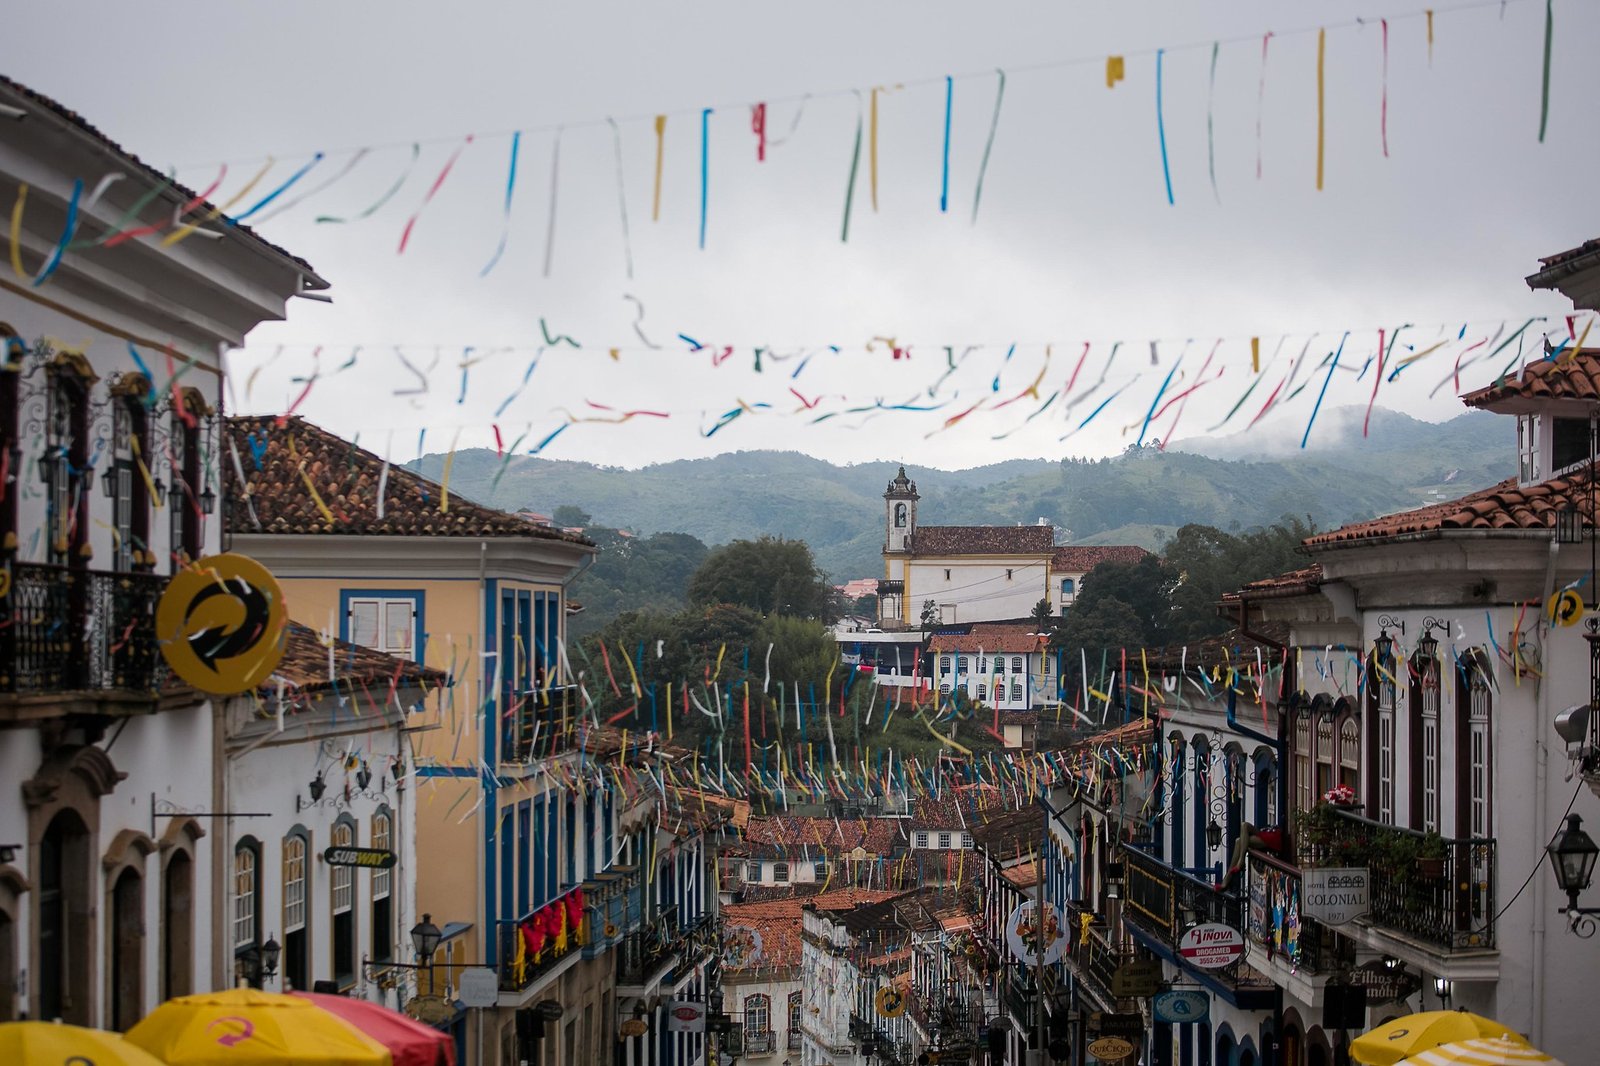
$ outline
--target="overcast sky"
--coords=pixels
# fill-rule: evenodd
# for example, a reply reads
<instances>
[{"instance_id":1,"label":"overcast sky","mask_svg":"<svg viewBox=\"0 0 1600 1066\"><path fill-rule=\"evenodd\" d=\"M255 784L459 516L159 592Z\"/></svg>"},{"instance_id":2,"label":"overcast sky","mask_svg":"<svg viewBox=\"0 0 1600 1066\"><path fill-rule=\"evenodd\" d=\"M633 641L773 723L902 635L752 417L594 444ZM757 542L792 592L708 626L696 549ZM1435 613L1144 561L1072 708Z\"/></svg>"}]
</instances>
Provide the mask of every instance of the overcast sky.
<instances>
[{"instance_id":1,"label":"overcast sky","mask_svg":"<svg viewBox=\"0 0 1600 1066\"><path fill-rule=\"evenodd\" d=\"M235 410L281 411L302 393L317 345L321 375L298 409L303 415L397 458L522 436L525 451L587 404L670 412L624 424L577 423L550 442L543 455L629 465L738 448L798 448L839 462L897 457L925 466L968 466L1015 456L1107 454L1135 440L1156 394L1181 355L1162 402L1208 379L1181 414L1177 437L1220 423L1251 382L1249 337L1280 360L1225 431L1242 429L1302 349L1310 362L1295 383L1315 381L1267 420L1299 426L1309 417L1324 375L1308 368L1355 330L1327 405L1369 402L1375 373L1356 374L1376 349L1379 329L1408 324L1395 359L1467 330L1466 343L1540 314L1565 335L1561 297L1529 292L1523 281L1539 258L1600 233L1592 187L1599 151L1592 91L1582 76L1600 32L1600 5L1557 0L1549 129L1538 143L1544 3L1436 4L1432 62L1420 2L166 3L159 12L118 2L31 4L9 13L5 72L80 113L155 166L201 189L227 164L226 198L276 158L242 209L322 149L330 154L284 201L336 175L354 149L377 145L347 175L318 196L260 225L332 282L333 305L299 301L232 359ZM1382 385L1376 402L1428 418L1459 411L1451 383L1428 399L1452 367L1432 356ZM863 131L848 244L840 242L858 116L880 85L877 210ZM1317 26L1325 26L1325 189L1317 191ZM511 130L523 130L505 255L481 278L502 234ZM433 180L468 132L477 134L413 229L403 255L395 247ZM369 219L317 225L317 215L357 215L405 174L414 140L421 159L395 197ZM948 211L939 211L946 75L953 75ZM650 116L666 112L660 221L651 221L655 134ZM877 400L947 406L935 412L816 415ZM997 97L997 68L1008 71L976 223L972 203ZM705 249L699 249L702 108L710 107ZM1024 428L1022 421L1066 383L1090 341L1072 409L1061 399ZM542 342L539 319L582 344L550 350L514 396ZM1173 204L1167 202L1156 113L1157 47ZM749 105L768 100L766 162L758 162ZM929 398L947 363L943 346L981 345ZM1382 18L1388 17L1387 157L1382 153ZM680 333L735 353L718 367L707 352L687 354ZM618 144L634 275L628 276L618 196ZM876 335L912 345L908 360L862 346ZM1106 89L1106 55L1126 55L1126 80ZM1021 391L1046 367L1038 398L986 410ZM1464 374L1463 385L1480 385L1516 350ZM548 237L557 128L560 150L553 240ZM1062 441L1105 398L1126 388L1087 428ZM431 368L426 393L396 355ZM1207 114L1212 115L1217 193L1209 180ZM984 399L986 407L946 429L943 420ZM740 400L752 409L705 437ZM1204 379L1197 374L1216 341L1224 339ZM1261 34L1274 30L1263 79ZM1124 343L1094 393L1113 342Z\"/></svg>"}]
</instances>

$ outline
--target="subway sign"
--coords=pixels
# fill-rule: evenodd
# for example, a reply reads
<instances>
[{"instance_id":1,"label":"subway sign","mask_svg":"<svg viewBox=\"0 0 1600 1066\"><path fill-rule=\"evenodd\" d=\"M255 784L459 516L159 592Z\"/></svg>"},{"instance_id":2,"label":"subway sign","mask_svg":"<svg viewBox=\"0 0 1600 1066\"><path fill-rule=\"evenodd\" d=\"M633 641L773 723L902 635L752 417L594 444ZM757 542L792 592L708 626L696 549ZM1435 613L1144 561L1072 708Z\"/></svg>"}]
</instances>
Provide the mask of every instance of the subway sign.
<instances>
[{"instance_id":1,"label":"subway sign","mask_svg":"<svg viewBox=\"0 0 1600 1066\"><path fill-rule=\"evenodd\" d=\"M395 866L397 859L393 850L352 847L328 847L323 853L324 861L331 866L358 867L378 869L388 869Z\"/></svg>"}]
</instances>

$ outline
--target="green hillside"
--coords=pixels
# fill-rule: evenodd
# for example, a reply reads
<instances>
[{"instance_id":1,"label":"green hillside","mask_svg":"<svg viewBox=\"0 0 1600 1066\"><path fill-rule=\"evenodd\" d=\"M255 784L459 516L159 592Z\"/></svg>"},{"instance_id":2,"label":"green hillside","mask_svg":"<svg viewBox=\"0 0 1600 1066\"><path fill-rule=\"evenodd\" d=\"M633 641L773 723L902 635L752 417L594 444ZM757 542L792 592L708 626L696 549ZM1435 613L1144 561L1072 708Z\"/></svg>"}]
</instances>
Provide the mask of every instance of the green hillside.
<instances>
[{"instance_id":1,"label":"green hillside","mask_svg":"<svg viewBox=\"0 0 1600 1066\"><path fill-rule=\"evenodd\" d=\"M911 467L922 496L918 518L925 524L1053 523L1065 542L1135 543L1154 548L1161 534L1191 522L1238 530L1269 523L1286 514L1309 516L1320 528L1416 506L1490 484L1510 474L1515 456L1512 420L1474 412L1442 424L1423 423L1398 412L1374 411L1370 438L1361 439L1362 410L1325 411L1316 448L1302 453L1297 441L1263 435L1176 442L1167 452L1148 445L1109 459L1016 460L954 472ZM880 573L884 486L896 471L890 461L838 466L797 453L757 451L660 464L633 470L527 457L514 457L491 492L501 462L490 450L458 452L451 473L451 490L494 506L548 512L567 503L591 513L593 524L644 533L688 533L709 546L767 534L807 540L821 567L837 581ZM429 455L413 465L429 477L440 477L443 455Z\"/></svg>"}]
</instances>

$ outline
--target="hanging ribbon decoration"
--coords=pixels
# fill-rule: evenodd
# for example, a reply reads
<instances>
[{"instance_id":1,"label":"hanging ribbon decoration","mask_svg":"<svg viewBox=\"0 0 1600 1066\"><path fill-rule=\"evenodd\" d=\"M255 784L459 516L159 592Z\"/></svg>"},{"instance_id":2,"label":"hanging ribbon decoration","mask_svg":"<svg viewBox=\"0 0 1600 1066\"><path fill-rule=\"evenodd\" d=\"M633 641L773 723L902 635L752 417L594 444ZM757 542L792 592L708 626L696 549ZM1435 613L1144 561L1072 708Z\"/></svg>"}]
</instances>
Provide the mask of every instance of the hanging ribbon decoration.
<instances>
[{"instance_id":1,"label":"hanging ribbon decoration","mask_svg":"<svg viewBox=\"0 0 1600 1066\"><path fill-rule=\"evenodd\" d=\"M1543 63L1541 93L1540 121L1538 139L1540 143L1544 142L1546 133L1549 107L1551 65L1553 33L1553 0L1546 0L1546 4L1543 49Z\"/></svg>"},{"instance_id":2,"label":"hanging ribbon decoration","mask_svg":"<svg viewBox=\"0 0 1600 1066\"><path fill-rule=\"evenodd\" d=\"M712 108L703 108L701 112L701 146L699 247L703 250L705 245L707 217L709 154L708 142L709 134L709 117L712 112Z\"/></svg>"},{"instance_id":3,"label":"hanging ribbon decoration","mask_svg":"<svg viewBox=\"0 0 1600 1066\"><path fill-rule=\"evenodd\" d=\"M1317 51L1317 143L1316 170L1316 187L1319 192L1324 188L1325 129L1325 48L1326 36L1325 29L1319 29Z\"/></svg>"},{"instance_id":4,"label":"hanging ribbon decoration","mask_svg":"<svg viewBox=\"0 0 1600 1066\"><path fill-rule=\"evenodd\" d=\"M853 204L853 199L862 145L863 125L860 92L855 92L858 109L843 215L841 234L841 243L847 243Z\"/></svg>"},{"instance_id":5,"label":"hanging ribbon decoration","mask_svg":"<svg viewBox=\"0 0 1600 1066\"><path fill-rule=\"evenodd\" d=\"M1158 124L1158 136L1166 195L1169 205L1174 204L1169 161L1165 132L1163 106L1163 70L1165 49L1158 48L1156 55L1156 109Z\"/></svg>"},{"instance_id":6,"label":"hanging ribbon decoration","mask_svg":"<svg viewBox=\"0 0 1600 1066\"><path fill-rule=\"evenodd\" d=\"M976 183L971 222L975 225L981 199L984 181L999 121L1006 83L1005 70L997 68L996 73L998 77L997 90L990 128L988 133Z\"/></svg>"},{"instance_id":7,"label":"hanging ribbon decoration","mask_svg":"<svg viewBox=\"0 0 1600 1066\"><path fill-rule=\"evenodd\" d=\"M1264 95L1269 46L1273 33L1269 31L1262 37L1261 67L1258 84L1258 109L1256 123L1256 178L1261 181L1263 171L1262 148L1262 134L1264 110Z\"/></svg>"},{"instance_id":8,"label":"hanging ribbon decoration","mask_svg":"<svg viewBox=\"0 0 1600 1066\"><path fill-rule=\"evenodd\" d=\"M513 133L510 150L507 181L504 199L502 232L496 248L488 263L480 272L480 277L486 277L498 263L507 245L509 234L513 196L517 175L517 167L520 144L520 130Z\"/></svg>"},{"instance_id":9,"label":"hanging ribbon decoration","mask_svg":"<svg viewBox=\"0 0 1600 1066\"><path fill-rule=\"evenodd\" d=\"M765 162L767 140L766 135L767 109L766 103L762 102L751 106L751 119L752 131L757 139L757 162Z\"/></svg>"},{"instance_id":10,"label":"hanging ribbon decoration","mask_svg":"<svg viewBox=\"0 0 1600 1066\"><path fill-rule=\"evenodd\" d=\"M1381 19L1382 55L1380 122L1382 153L1385 159L1389 157L1389 151L1387 135L1389 43L1389 29L1387 19Z\"/></svg>"},{"instance_id":11,"label":"hanging ribbon decoration","mask_svg":"<svg viewBox=\"0 0 1600 1066\"><path fill-rule=\"evenodd\" d=\"M943 134L940 211L946 212L948 207L950 139L951 133L951 116L953 101L953 78L946 75L945 82L946 89Z\"/></svg>"},{"instance_id":12,"label":"hanging ribbon decoration","mask_svg":"<svg viewBox=\"0 0 1600 1066\"><path fill-rule=\"evenodd\" d=\"M876 213L878 209L878 126L879 122L878 97L882 89L874 86L870 91L869 173L869 180L872 209Z\"/></svg>"},{"instance_id":13,"label":"hanging ribbon decoration","mask_svg":"<svg viewBox=\"0 0 1600 1066\"><path fill-rule=\"evenodd\" d=\"M426 193L421 203L403 228L396 254L403 254L408 246L410 237L419 218L447 178L457 160L466 147L474 140L474 134L468 134L461 145L455 149Z\"/></svg>"},{"instance_id":14,"label":"hanging ribbon decoration","mask_svg":"<svg viewBox=\"0 0 1600 1066\"><path fill-rule=\"evenodd\" d=\"M420 158L420 143L413 143L411 147L411 158L395 182L377 201L359 213L348 218L333 216L319 216L314 220L318 224L340 224L364 220L380 209L394 197L406 183Z\"/></svg>"},{"instance_id":15,"label":"hanging ribbon decoration","mask_svg":"<svg viewBox=\"0 0 1600 1066\"><path fill-rule=\"evenodd\" d=\"M1207 114L1208 169L1215 200L1220 206L1220 195L1216 181L1213 119L1216 75L1220 44L1214 40L1212 48L1209 72Z\"/></svg>"},{"instance_id":16,"label":"hanging ribbon decoration","mask_svg":"<svg viewBox=\"0 0 1600 1066\"><path fill-rule=\"evenodd\" d=\"M631 248L631 238L628 219L621 137L618 126L614 119L608 116L606 120L611 130L613 142L618 200L623 239L627 277L631 280L633 276L633 264Z\"/></svg>"},{"instance_id":17,"label":"hanging ribbon decoration","mask_svg":"<svg viewBox=\"0 0 1600 1066\"><path fill-rule=\"evenodd\" d=\"M551 171L550 194L542 275L548 279L551 271L557 215L559 180L559 170L562 129L558 128L555 134L551 162Z\"/></svg>"},{"instance_id":18,"label":"hanging ribbon decoration","mask_svg":"<svg viewBox=\"0 0 1600 1066\"><path fill-rule=\"evenodd\" d=\"M653 222L659 221L664 150L664 134L667 118L665 114L659 114L654 117L654 128L656 143L655 163L653 184L652 217Z\"/></svg>"},{"instance_id":19,"label":"hanging ribbon decoration","mask_svg":"<svg viewBox=\"0 0 1600 1066\"><path fill-rule=\"evenodd\" d=\"M325 154L319 151L287 180L244 212L234 217L233 222L242 223L273 202L286 191L297 183L323 160Z\"/></svg>"}]
</instances>

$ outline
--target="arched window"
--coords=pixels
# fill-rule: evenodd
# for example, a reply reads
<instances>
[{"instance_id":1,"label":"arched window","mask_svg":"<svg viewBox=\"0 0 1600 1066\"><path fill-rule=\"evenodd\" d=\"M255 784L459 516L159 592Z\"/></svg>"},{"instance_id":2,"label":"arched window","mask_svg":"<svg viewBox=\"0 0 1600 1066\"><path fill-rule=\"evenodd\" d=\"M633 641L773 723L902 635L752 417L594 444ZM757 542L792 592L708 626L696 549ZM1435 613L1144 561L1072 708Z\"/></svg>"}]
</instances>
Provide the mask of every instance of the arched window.
<instances>
[{"instance_id":1,"label":"arched window","mask_svg":"<svg viewBox=\"0 0 1600 1066\"><path fill-rule=\"evenodd\" d=\"M1076 589L1076 581L1072 578L1063 578L1060 582L1060 591L1063 601L1071 603L1075 597Z\"/></svg>"},{"instance_id":2,"label":"arched window","mask_svg":"<svg viewBox=\"0 0 1600 1066\"><path fill-rule=\"evenodd\" d=\"M233 867L233 892L232 941L237 973L255 987L261 986L258 972L244 960L246 955L253 956L261 940L258 918L260 897L259 877L261 852L260 843L252 837L244 837L236 844Z\"/></svg>"},{"instance_id":3,"label":"arched window","mask_svg":"<svg viewBox=\"0 0 1600 1066\"><path fill-rule=\"evenodd\" d=\"M1440 827L1440 673L1437 658L1419 652L1411 659L1411 730L1410 734L1411 808L1409 820L1411 827L1428 831L1438 831Z\"/></svg>"},{"instance_id":4,"label":"arched window","mask_svg":"<svg viewBox=\"0 0 1600 1066\"><path fill-rule=\"evenodd\" d=\"M795 991L790 994L788 1000L788 1046L790 1050L797 1049L801 1046L802 1009L803 1000L801 991Z\"/></svg>"},{"instance_id":5,"label":"arched window","mask_svg":"<svg viewBox=\"0 0 1600 1066\"><path fill-rule=\"evenodd\" d=\"M1396 663L1391 653L1380 659L1376 651L1367 658L1367 707L1373 718L1368 737L1368 807L1372 817L1386 824L1395 823L1396 723L1397 693L1395 674ZM1380 638L1379 647L1387 649L1388 645Z\"/></svg>"},{"instance_id":6,"label":"arched window","mask_svg":"<svg viewBox=\"0 0 1600 1066\"><path fill-rule=\"evenodd\" d=\"M1011 673L1021 673L1023 670L1023 660L1021 656L1013 656L1011 660Z\"/></svg>"},{"instance_id":7,"label":"arched window","mask_svg":"<svg viewBox=\"0 0 1600 1066\"><path fill-rule=\"evenodd\" d=\"M373 868L371 876L371 957L375 960L385 962L392 960L394 942L392 890L392 873L387 868ZM382 806L373 814L369 846L374 849L387 851L394 849L392 816L387 806ZM567 838L571 839L570 824Z\"/></svg>"},{"instance_id":8,"label":"arched window","mask_svg":"<svg viewBox=\"0 0 1600 1066\"><path fill-rule=\"evenodd\" d=\"M966 656L962 655L957 657L956 664L957 674L968 673L968 660Z\"/></svg>"},{"instance_id":9,"label":"arched window","mask_svg":"<svg viewBox=\"0 0 1600 1066\"><path fill-rule=\"evenodd\" d=\"M894 513L894 524L896 528L905 528L907 524L908 509L906 503L896 503Z\"/></svg>"},{"instance_id":10,"label":"arched window","mask_svg":"<svg viewBox=\"0 0 1600 1066\"><path fill-rule=\"evenodd\" d=\"M939 673L944 674L950 673L951 668L951 657L948 655L942 655L939 660Z\"/></svg>"},{"instance_id":11,"label":"arched window","mask_svg":"<svg viewBox=\"0 0 1600 1066\"><path fill-rule=\"evenodd\" d=\"M1315 737L1314 744L1315 777L1314 782L1314 801L1322 797L1337 784L1337 769L1335 763L1338 754L1335 742L1337 711L1325 698L1320 703L1314 722Z\"/></svg>"},{"instance_id":12,"label":"arched window","mask_svg":"<svg viewBox=\"0 0 1600 1066\"><path fill-rule=\"evenodd\" d=\"M143 1014L144 929L143 912L144 895L143 886L144 878L136 867L129 865L118 871L109 893L109 1015L112 1028L122 1032L131 1028Z\"/></svg>"},{"instance_id":13,"label":"arched window","mask_svg":"<svg viewBox=\"0 0 1600 1066\"><path fill-rule=\"evenodd\" d=\"M283 940L281 970L285 990L307 991L312 987L309 963L308 901L310 897L309 858L310 854L309 831L297 825L282 841L282 875Z\"/></svg>"},{"instance_id":14,"label":"arched window","mask_svg":"<svg viewBox=\"0 0 1600 1066\"><path fill-rule=\"evenodd\" d=\"M8 456L5 491L0 496L0 556L8 556L16 550L18 510L17 502L23 474L17 457L21 454L19 403L19 384L23 368L24 343L9 324L0 321L0 455ZM0 1006L0 1020L5 1018L6 1005Z\"/></svg>"},{"instance_id":15,"label":"arched window","mask_svg":"<svg viewBox=\"0 0 1600 1066\"><path fill-rule=\"evenodd\" d=\"M102 475L112 500L115 570L146 569L153 556L147 556L150 536L150 504L145 479L138 474L137 464L150 462L149 416L143 401L151 385L141 373L120 377L113 389L111 454Z\"/></svg>"},{"instance_id":16,"label":"arched window","mask_svg":"<svg viewBox=\"0 0 1600 1066\"><path fill-rule=\"evenodd\" d=\"M1457 739L1456 780L1457 811L1455 835L1459 837L1486 838L1492 835L1491 780L1492 764L1492 695L1490 685L1490 664L1480 649L1462 655L1457 671L1456 726Z\"/></svg>"},{"instance_id":17,"label":"arched window","mask_svg":"<svg viewBox=\"0 0 1600 1066\"><path fill-rule=\"evenodd\" d=\"M191 994L193 990L193 913L195 904L194 889L194 863L191 851L186 848L173 847L163 873L162 900L162 999Z\"/></svg>"},{"instance_id":18,"label":"arched window","mask_svg":"<svg viewBox=\"0 0 1600 1066\"><path fill-rule=\"evenodd\" d=\"M200 421L209 414L202 396L195 389L182 390L181 405L172 411L169 449L171 486L166 501L170 514L170 551L174 572L183 564L202 555L201 516L201 500L208 487L203 481L200 439Z\"/></svg>"},{"instance_id":19,"label":"arched window","mask_svg":"<svg viewBox=\"0 0 1600 1066\"><path fill-rule=\"evenodd\" d=\"M773 880L780 884L789 882L789 864L785 862L778 862L773 864Z\"/></svg>"},{"instance_id":20,"label":"arched window","mask_svg":"<svg viewBox=\"0 0 1600 1066\"><path fill-rule=\"evenodd\" d=\"M1359 717L1353 712L1347 712L1338 723L1338 784L1348 787L1359 795L1359 785L1361 768L1360 751L1361 725Z\"/></svg>"},{"instance_id":21,"label":"arched window","mask_svg":"<svg viewBox=\"0 0 1600 1066\"><path fill-rule=\"evenodd\" d=\"M976 688L976 701L983 702L987 700L987 685L983 683L979 683Z\"/></svg>"},{"instance_id":22,"label":"arched window","mask_svg":"<svg viewBox=\"0 0 1600 1066\"><path fill-rule=\"evenodd\" d=\"M354 868L349 866L331 866L330 871L330 892L332 943L332 977L341 988L354 983L356 965L356 927L354 907ZM332 827L330 835L330 845L335 848L356 846L356 826L349 814L342 814Z\"/></svg>"},{"instance_id":23,"label":"arched window","mask_svg":"<svg viewBox=\"0 0 1600 1066\"><path fill-rule=\"evenodd\" d=\"M1022 703L1024 696L1021 684L1014 681L1010 687L1010 698L1013 703Z\"/></svg>"},{"instance_id":24,"label":"arched window","mask_svg":"<svg viewBox=\"0 0 1600 1066\"><path fill-rule=\"evenodd\" d=\"M49 412L41 471L47 485L49 517L50 562L57 565L86 566L87 558L83 550L88 544L88 498L85 474L88 470L88 409L89 391L95 379L82 358L63 355L52 365L48 380Z\"/></svg>"},{"instance_id":25,"label":"arched window","mask_svg":"<svg viewBox=\"0 0 1600 1066\"><path fill-rule=\"evenodd\" d=\"M764 994L751 994L744 998L744 1030L747 1035L764 1035L771 1032L771 998Z\"/></svg>"}]
</instances>

